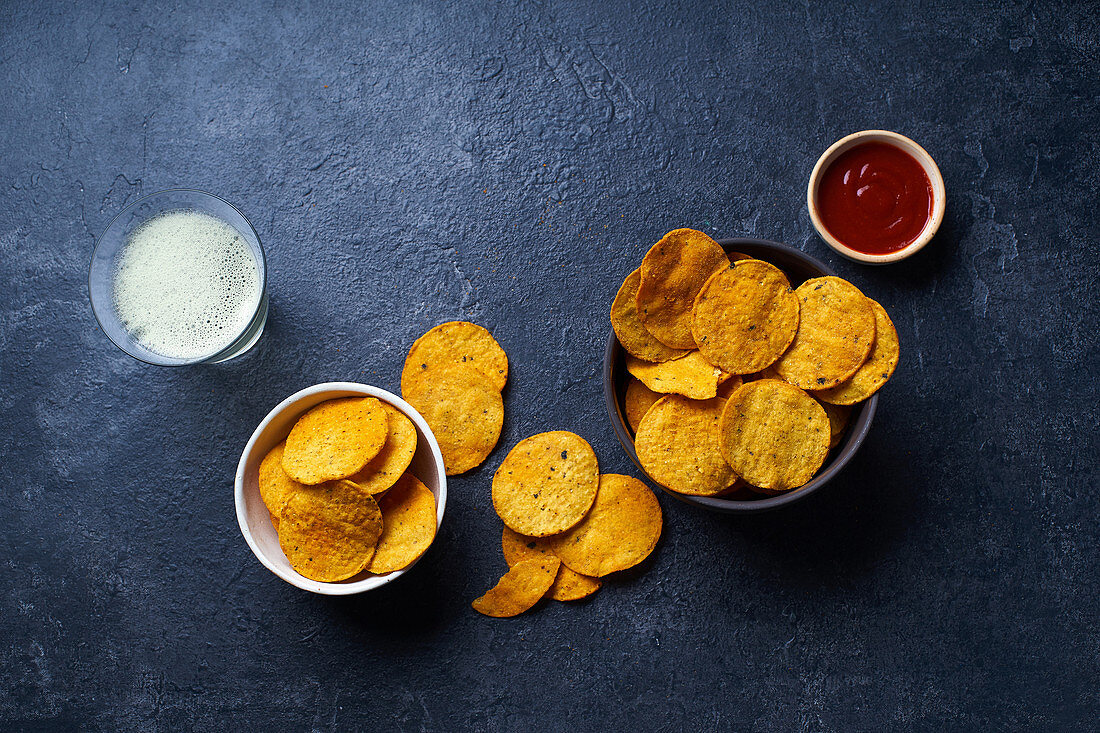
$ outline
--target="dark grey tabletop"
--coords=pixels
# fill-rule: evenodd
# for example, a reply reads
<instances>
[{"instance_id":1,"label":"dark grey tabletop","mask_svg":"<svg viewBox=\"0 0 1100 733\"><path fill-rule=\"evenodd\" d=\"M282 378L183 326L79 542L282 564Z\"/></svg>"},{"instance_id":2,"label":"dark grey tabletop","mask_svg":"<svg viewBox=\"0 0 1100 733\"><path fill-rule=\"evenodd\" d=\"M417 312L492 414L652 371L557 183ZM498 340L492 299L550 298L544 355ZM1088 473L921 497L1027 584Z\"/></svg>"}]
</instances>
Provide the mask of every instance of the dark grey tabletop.
<instances>
[{"instance_id":1,"label":"dark grey tabletop","mask_svg":"<svg viewBox=\"0 0 1100 733\"><path fill-rule=\"evenodd\" d=\"M715 6L644 3L6 3L0 9L0 416L0 541L0 726L5 729L526 730L803 730L1082 729L1100 716L1100 495L1096 472L1100 160L1100 18L1093 3L966 4L733 3ZM734 518L700 512L662 496L666 534L644 571L608 584L587 604L548 604L514 620L485 619L468 606L504 572L488 481L508 448L532 432L569 428L591 441L606 472L632 472L605 416L598 372L614 290L659 235L677 226L784 241L823 259L889 309L904 352L864 448L836 482L806 503L769 515ZM311 596L275 578L250 554L234 519L232 480L239 454L256 423L283 397L313 383L344 378L396 390L401 363L414 337L447 319L471 319L491 329L512 359L504 430L498 449L480 469L452 480L444 529L411 574L377 592L346 600ZM272 315L260 344L228 365L170 370L134 362L96 330L84 282L92 244L113 215L141 195L179 185L211 190L236 203L253 221L268 250ZM837 257L814 235L803 201L814 160L834 139L863 128L890 128L917 139L937 159L948 186L947 221L922 255L890 268L863 268Z\"/></svg>"}]
</instances>

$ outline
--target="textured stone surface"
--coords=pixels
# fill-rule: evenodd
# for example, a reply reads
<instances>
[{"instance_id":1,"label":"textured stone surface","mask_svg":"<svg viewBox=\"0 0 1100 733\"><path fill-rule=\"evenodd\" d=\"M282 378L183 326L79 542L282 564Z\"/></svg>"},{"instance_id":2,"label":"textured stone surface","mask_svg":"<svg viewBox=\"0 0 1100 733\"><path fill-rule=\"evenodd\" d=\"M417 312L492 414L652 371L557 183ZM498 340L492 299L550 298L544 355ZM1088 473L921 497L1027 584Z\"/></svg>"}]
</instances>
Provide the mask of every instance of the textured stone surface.
<instances>
[{"instance_id":1,"label":"textured stone surface","mask_svg":"<svg viewBox=\"0 0 1100 733\"><path fill-rule=\"evenodd\" d=\"M1100 18L1091 2L849 8L846 4L728 3L723 8L649 3L133 3L6 3L0 14L0 416L0 540L0 727L7 729L251 729L544 730L890 730L1087 728L1100 713L1097 335ZM587 604L552 604L511 621L481 618L468 605L505 571L488 481L508 448L535 431L572 429L591 441L605 470L632 473L603 412L598 371L610 302L619 283L661 233L678 226L782 240L824 259L890 310L904 353L861 454L828 491L780 514L734 519L702 513L664 498L666 534L645 571L608 584ZM407 346L436 322L470 318L490 328L512 357L502 444L481 469L453 480L444 529L415 572L380 591L350 600L314 597L277 580L251 556L233 517L232 478L240 451L258 420L285 395L319 381L352 378L395 390ZM258 348L231 365L171 370L148 367L117 351L97 329L86 300L86 267L95 238L127 201L173 185L198 187L226 196L251 217L268 249L273 316ZM949 189L947 219L936 242L911 263L871 270L839 259L814 235L804 206L805 181L819 153L839 136L873 126L912 135L938 159Z\"/></svg>"}]
</instances>

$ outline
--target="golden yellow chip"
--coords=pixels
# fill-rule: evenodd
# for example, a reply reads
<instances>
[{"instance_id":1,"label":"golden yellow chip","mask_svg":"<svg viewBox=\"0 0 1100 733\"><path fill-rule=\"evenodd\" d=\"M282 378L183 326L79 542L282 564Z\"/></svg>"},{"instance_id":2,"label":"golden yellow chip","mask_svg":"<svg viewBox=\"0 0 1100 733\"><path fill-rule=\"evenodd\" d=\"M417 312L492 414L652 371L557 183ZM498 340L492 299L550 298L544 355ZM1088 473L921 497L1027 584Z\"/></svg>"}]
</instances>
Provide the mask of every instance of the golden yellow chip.
<instances>
[{"instance_id":1,"label":"golden yellow chip","mask_svg":"<svg viewBox=\"0 0 1100 733\"><path fill-rule=\"evenodd\" d=\"M637 432L635 443L638 458L647 473L656 481L672 490L685 494L701 496L713 496L729 488L739 478L723 457L719 444L719 424L726 401L718 397L707 400L692 400L676 395L668 395L659 400L646 414Z\"/></svg>"},{"instance_id":2,"label":"golden yellow chip","mask_svg":"<svg viewBox=\"0 0 1100 733\"><path fill-rule=\"evenodd\" d=\"M596 456L588 443L578 435L565 431L553 431L535 435L521 441L511 450L495 473L492 483L492 500L497 513L508 527L523 535L541 537L565 531L580 522L592 506L599 486L599 474Z\"/></svg>"},{"instance_id":3,"label":"golden yellow chip","mask_svg":"<svg viewBox=\"0 0 1100 733\"><path fill-rule=\"evenodd\" d=\"M504 407L500 391L480 372L457 364L442 364L432 370L431 377L403 380L402 395L426 420L440 446L447 475L455 475L473 469L485 460L498 441L503 422Z\"/></svg>"},{"instance_id":4,"label":"golden yellow chip","mask_svg":"<svg viewBox=\"0 0 1100 733\"><path fill-rule=\"evenodd\" d=\"M636 378L631 377L626 390L624 410L628 424L636 432L641 420L650 407L664 395L654 392Z\"/></svg>"},{"instance_id":5,"label":"golden yellow chip","mask_svg":"<svg viewBox=\"0 0 1100 733\"><path fill-rule=\"evenodd\" d=\"M745 384L730 397L723 412L720 424L720 443L723 456L737 474L754 486L776 490L786 490L806 484L821 466L829 450L830 428L828 417L820 404L801 389L781 381L765 379Z\"/></svg>"},{"instance_id":6,"label":"golden yellow chip","mask_svg":"<svg viewBox=\"0 0 1100 733\"><path fill-rule=\"evenodd\" d=\"M792 343L799 325L799 302L783 272L773 265L759 260L745 260L711 275L695 299L692 315L692 332L702 354L713 364L727 372L745 374L757 372L776 361Z\"/></svg>"},{"instance_id":7,"label":"golden yellow chip","mask_svg":"<svg viewBox=\"0 0 1100 733\"><path fill-rule=\"evenodd\" d=\"M868 298L875 315L875 334L874 343L867 361L849 378L833 388L815 391L814 395L821 401L838 405L851 405L867 399L881 388L891 377L899 361L900 349L898 336L895 327L885 310L875 301Z\"/></svg>"},{"instance_id":8,"label":"golden yellow chip","mask_svg":"<svg viewBox=\"0 0 1100 733\"><path fill-rule=\"evenodd\" d=\"M423 555L434 539L437 527L435 498L431 491L411 473L405 473L400 479L378 502L382 517L383 527L375 552L367 568L370 572L381 574L405 568Z\"/></svg>"},{"instance_id":9,"label":"golden yellow chip","mask_svg":"<svg viewBox=\"0 0 1100 733\"><path fill-rule=\"evenodd\" d=\"M853 375L867 359L875 340L875 316L869 300L854 286L838 277L826 276L805 281L795 292L800 302L801 314L798 331L791 346L775 363L775 371L786 381L801 388L819 390L836 386Z\"/></svg>"},{"instance_id":10,"label":"golden yellow chip","mask_svg":"<svg viewBox=\"0 0 1100 733\"><path fill-rule=\"evenodd\" d=\"M638 312L645 327L661 342L672 348L693 349L696 345L691 330L691 314L695 298L709 277L714 273L730 266L729 260L721 246L704 233L689 229L679 229L668 233L647 252L641 265L638 295Z\"/></svg>"},{"instance_id":11,"label":"golden yellow chip","mask_svg":"<svg viewBox=\"0 0 1100 733\"><path fill-rule=\"evenodd\" d=\"M541 557L518 562L502 577L496 586L481 597L472 602L472 607L478 612L491 617L511 617L521 614L536 604L547 592L553 583L561 563L557 557L546 555Z\"/></svg>"},{"instance_id":12,"label":"golden yellow chip","mask_svg":"<svg viewBox=\"0 0 1100 733\"><path fill-rule=\"evenodd\" d=\"M569 531L546 539L547 546L566 565L577 573L593 577L600 577L632 567L643 561L655 548L661 533L663 520L660 505L652 491L636 478L617 474L605 474L600 477L600 486L594 505L582 522Z\"/></svg>"},{"instance_id":13,"label":"golden yellow chip","mask_svg":"<svg viewBox=\"0 0 1100 733\"><path fill-rule=\"evenodd\" d=\"M508 356L486 328L469 322L456 321L442 324L431 329L417 340L410 349L404 365L401 377L402 390L407 389L406 380L419 376L427 376L437 367L452 364L460 364L477 370L483 374L498 392L504 388L508 375Z\"/></svg>"},{"instance_id":14,"label":"golden yellow chip","mask_svg":"<svg viewBox=\"0 0 1100 733\"><path fill-rule=\"evenodd\" d=\"M643 361L627 354L626 363L627 371L655 392L679 394L694 399L708 399L716 396L719 380L722 374L721 370L711 364L697 351L691 351L686 356L662 363L652 363Z\"/></svg>"},{"instance_id":15,"label":"golden yellow chip","mask_svg":"<svg viewBox=\"0 0 1100 733\"><path fill-rule=\"evenodd\" d=\"M843 435L849 419L851 407L846 406L830 404L826 402L821 402L830 423L830 437L829 448L832 449L838 445Z\"/></svg>"},{"instance_id":16,"label":"golden yellow chip","mask_svg":"<svg viewBox=\"0 0 1100 733\"><path fill-rule=\"evenodd\" d=\"M599 579L579 574L562 564L554 581L547 594L552 600L563 601L577 600L590 596L600 588L602 583ZM546 546L544 539L521 535L504 526L502 538L502 548L505 559L510 567L523 560L536 559L547 554L553 555Z\"/></svg>"},{"instance_id":17,"label":"golden yellow chip","mask_svg":"<svg viewBox=\"0 0 1100 733\"><path fill-rule=\"evenodd\" d=\"M345 478L357 472L379 453L386 440L388 430L386 414L379 399L371 397L349 397L328 400L313 407L298 419L287 438L281 463L288 476L301 483L310 485Z\"/></svg>"},{"instance_id":18,"label":"golden yellow chip","mask_svg":"<svg viewBox=\"0 0 1100 733\"><path fill-rule=\"evenodd\" d=\"M282 468L282 458L285 446L285 440L272 449L261 462L258 473L259 493L270 514L277 520L287 499L301 489L302 485L289 477Z\"/></svg>"},{"instance_id":19,"label":"golden yellow chip","mask_svg":"<svg viewBox=\"0 0 1100 733\"><path fill-rule=\"evenodd\" d=\"M640 359L651 362L662 362L685 355L688 350L670 348L655 338L641 322L637 308L637 296L640 279L640 268L630 273L621 286L612 305L610 316L611 322L619 342L628 353Z\"/></svg>"},{"instance_id":20,"label":"golden yellow chip","mask_svg":"<svg viewBox=\"0 0 1100 733\"><path fill-rule=\"evenodd\" d=\"M348 478L373 495L381 494L394 484L408 468L416 451L418 438L415 426L407 416L395 407L387 403L381 403L387 416L388 434L385 443L379 453L361 470Z\"/></svg>"},{"instance_id":21,"label":"golden yellow chip","mask_svg":"<svg viewBox=\"0 0 1100 733\"><path fill-rule=\"evenodd\" d=\"M721 380L717 389L717 396L726 399L744 383L744 379L739 375L728 375L729 378Z\"/></svg>"},{"instance_id":22,"label":"golden yellow chip","mask_svg":"<svg viewBox=\"0 0 1100 733\"><path fill-rule=\"evenodd\" d=\"M373 497L350 481L340 480L306 487L289 498L282 513L279 530L280 546L294 569L306 578L324 582L335 582L347 579L361 572L371 560L383 528L382 515Z\"/></svg>"}]
</instances>

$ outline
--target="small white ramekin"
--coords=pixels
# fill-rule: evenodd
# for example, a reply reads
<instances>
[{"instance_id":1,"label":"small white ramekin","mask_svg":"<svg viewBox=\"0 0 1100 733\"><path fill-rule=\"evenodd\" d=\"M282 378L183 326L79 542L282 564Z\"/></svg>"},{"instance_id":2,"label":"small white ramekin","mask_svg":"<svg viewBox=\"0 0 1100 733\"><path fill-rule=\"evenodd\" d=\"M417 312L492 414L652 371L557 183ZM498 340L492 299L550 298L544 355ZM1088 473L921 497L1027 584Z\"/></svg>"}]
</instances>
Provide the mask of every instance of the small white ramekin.
<instances>
[{"instance_id":1,"label":"small white ramekin","mask_svg":"<svg viewBox=\"0 0 1100 733\"><path fill-rule=\"evenodd\" d=\"M828 148L818 160L810 176L807 194L807 204L812 223L820 237L834 250L849 259L867 264L881 265L900 261L918 252L934 237L944 217L946 198L944 182L938 167L933 158L919 145L911 139L894 132L882 130L865 130L844 137ZM893 145L911 155L923 168L932 186L933 203L931 216L918 237L902 249L886 254L868 254L852 249L834 237L823 224L818 209L818 191L821 178L828 167L838 156L859 144L873 141L882 142Z\"/></svg>"},{"instance_id":2,"label":"small white ramekin","mask_svg":"<svg viewBox=\"0 0 1100 733\"><path fill-rule=\"evenodd\" d=\"M301 390L281 402L263 419L250 438L239 461L235 481L235 506L239 525L244 538L259 561L273 573L294 586L315 593L327 595L351 595L375 589L401 576L416 564L380 576L364 572L343 582L323 582L311 580L297 573L292 567L282 551L267 508L259 494L258 475L259 465L268 452L285 438L299 417L315 405L330 399L353 396L374 397L393 406L410 418L417 430L418 445L409 469L435 495L437 510L437 532L443 521L447 492L447 481L441 452L435 437L421 415L400 397L376 387L352 382L332 382L320 384Z\"/></svg>"}]
</instances>

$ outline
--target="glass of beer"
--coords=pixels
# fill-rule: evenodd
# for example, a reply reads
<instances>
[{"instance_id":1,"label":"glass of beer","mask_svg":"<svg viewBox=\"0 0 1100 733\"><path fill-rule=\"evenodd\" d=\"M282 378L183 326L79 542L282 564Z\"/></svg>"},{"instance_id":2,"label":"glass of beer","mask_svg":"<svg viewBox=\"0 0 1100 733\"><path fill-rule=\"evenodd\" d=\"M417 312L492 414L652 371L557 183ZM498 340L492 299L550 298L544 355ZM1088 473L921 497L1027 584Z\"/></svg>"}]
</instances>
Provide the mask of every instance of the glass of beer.
<instances>
[{"instance_id":1,"label":"glass of beer","mask_svg":"<svg viewBox=\"0 0 1100 733\"><path fill-rule=\"evenodd\" d=\"M217 196L196 190L178 189L158 192L130 204L109 224L94 248L89 275L89 290L94 314L103 331L117 347L139 360L156 365L175 366L226 361L247 351L260 337L267 319L266 262L260 240L251 224L237 208Z\"/></svg>"}]
</instances>

